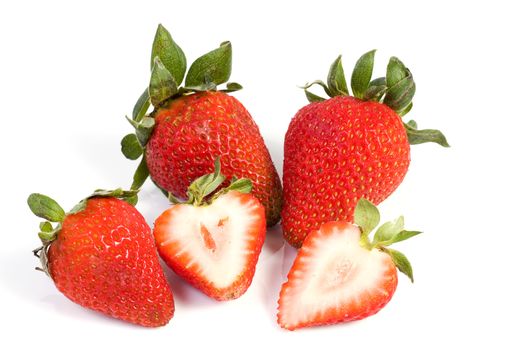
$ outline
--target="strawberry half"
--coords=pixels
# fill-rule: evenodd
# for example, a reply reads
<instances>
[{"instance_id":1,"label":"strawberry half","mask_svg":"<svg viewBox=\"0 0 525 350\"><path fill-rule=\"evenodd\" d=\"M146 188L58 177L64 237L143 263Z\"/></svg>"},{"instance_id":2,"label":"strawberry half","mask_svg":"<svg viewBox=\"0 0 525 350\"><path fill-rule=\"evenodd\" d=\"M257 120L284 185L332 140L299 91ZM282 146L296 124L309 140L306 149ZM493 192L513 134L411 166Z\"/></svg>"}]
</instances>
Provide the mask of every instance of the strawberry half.
<instances>
[{"instance_id":1,"label":"strawberry half","mask_svg":"<svg viewBox=\"0 0 525 350\"><path fill-rule=\"evenodd\" d=\"M156 218L154 229L154 235L159 253L166 263L180 276L207 295L218 300L228 300L240 297L250 285L255 272L256 264L265 238L266 226L264 206L250 193L252 183L247 179L234 179L229 186L219 191L208 201L204 200L224 182L225 176L220 173L220 165L218 157L215 163L215 173L203 176L192 183L188 190L188 202L181 203L171 197L177 203Z\"/></svg>"},{"instance_id":2,"label":"strawberry half","mask_svg":"<svg viewBox=\"0 0 525 350\"><path fill-rule=\"evenodd\" d=\"M371 202L361 198L355 210L355 219L359 227L349 222L329 222L321 225L320 229L308 235L299 251L280 293L278 312L278 322L281 327L290 330L311 326L325 325L362 319L378 312L390 301L396 289L398 280L396 267L413 281L412 268L407 258L401 253L386 247L392 244L409 238L420 233L419 231L404 231L404 217L384 224L377 229L372 242L368 240L368 235L379 222L379 212Z\"/></svg>"}]
</instances>

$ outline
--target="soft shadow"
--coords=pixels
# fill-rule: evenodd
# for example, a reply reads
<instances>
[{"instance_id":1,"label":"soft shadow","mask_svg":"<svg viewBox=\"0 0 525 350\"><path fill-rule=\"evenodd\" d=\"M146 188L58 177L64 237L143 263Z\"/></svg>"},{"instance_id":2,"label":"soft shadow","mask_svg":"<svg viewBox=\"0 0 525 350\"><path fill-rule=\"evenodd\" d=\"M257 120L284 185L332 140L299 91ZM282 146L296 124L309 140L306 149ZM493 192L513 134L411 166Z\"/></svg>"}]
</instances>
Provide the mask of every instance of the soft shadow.
<instances>
[{"instance_id":1,"label":"soft shadow","mask_svg":"<svg viewBox=\"0 0 525 350\"><path fill-rule=\"evenodd\" d=\"M285 281L290 267L296 254L296 250L285 242L282 233L281 225L277 225L269 229L263 250L262 266L258 272L258 278L263 289L261 295L262 301L266 307L267 313L271 320L273 325L279 328L275 321L278 303L277 303L282 285Z\"/></svg>"},{"instance_id":2,"label":"soft shadow","mask_svg":"<svg viewBox=\"0 0 525 350\"><path fill-rule=\"evenodd\" d=\"M17 251L10 254L5 254L0 257L0 279L2 287L23 300L27 304L33 305L35 309L47 309L51 312L56 312L69 319L81 320L84 322L106 322L125 327L130 326L139 328L143 328L105 315L101 313L85 308L73 302L57 290L52 280L42 272L35 270L35 266L39 266L39 260L32 256L31 249L27 251Z\"/></svg>"},{"instance_id":3,"label":"soft shadow","mask_svg":"<svg viewBox=\"0 0 525 350\"><path fill-rule=\"evenodd\" d=\"M139 194L139 201L137 205L137 209L139 210L146 220L149 225L153 230L153 225L157 217L172 205L168 200L158 188L148 179L141 190Z\"/></svg>"},{"instance_id":4,"label":"soft shadow","mask_svg":"<svg viewBox=\"0 0 525 350\"><path fill-rule=\"evenodd\" d=\"M266 137L265 140L266 145L271 156L273 162L278 173L282 180L283 168L283 161L284 157L283 152L283 144L284 136L281 140L273 137Z\"/></svg>"},{"instance_id":5,"label":"soft shadow","mask_svg":"<svg viewBox=\"0 0 525 350\"><path fill-rule=\"evenodd\" d=\"M263 252L266 254L272 254L276 252L283 247L285 243L282 232L282 228L280 224L277 224L267 229L265 241L263 248Z\"/></svg>"}]
</instances>

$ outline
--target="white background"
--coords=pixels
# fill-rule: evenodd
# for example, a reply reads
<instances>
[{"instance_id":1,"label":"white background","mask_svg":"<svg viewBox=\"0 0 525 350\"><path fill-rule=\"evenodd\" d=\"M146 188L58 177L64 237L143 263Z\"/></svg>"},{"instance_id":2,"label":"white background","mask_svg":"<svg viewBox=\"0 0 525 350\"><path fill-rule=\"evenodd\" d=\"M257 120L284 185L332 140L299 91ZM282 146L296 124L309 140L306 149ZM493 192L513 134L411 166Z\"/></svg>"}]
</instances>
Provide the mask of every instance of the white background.
<instances>
[{"instance_id":1,"label":"white background","mask_svg":"<svg viewBox=\"0 0 525 350\"><path fill-rule=\"evenodd\" d=\"M1 186L2 243L0 247L0 342L17 346L62 349L74 346L79 349L119 346L130 349L160 347L178 349L209 347L228 348L374 348L434 349L468 347L524 348L524 266L523 186L524 68L523 34L525 26L519 2L451 1L428 2L382 1L241 1L200 1L109 2L3 1L0 6L0 83L2 155ZM384 73L388 57L398 55L413 72L418 88L409 118L415 118L421 127L442 129L453 147L447 150L432 144L413 146L411 166L402 186L379 207L387 220L404 213L408 228L423 230L425 234L399 245L414 265L415 284L401 276L398 289L391 302L376 316L349 324L290 332L279 329L275 320L277 295L295 253L281 240L279 227L269 232L252 287L239 300L222 303L211 301L167 271L174 293L177 312L168 326L158 329L145 329L108 318L75 305L60 294L46 275L32 270L38 263L30 251L40 244L36 234L39 220L28 211L25 198L33 191L51 195L67 209L94 189L128 186L136 164L120 155L120 138L132 130L124 118L148 82L150 46L159 21L167 27L191 61L226 40L232 41L234 53L232 81L239 81L245 89L235 94L254 116L280 173L282 168L284 136L289 120L307 102L298 86L315 79L324 79L331 61L340 53L348 75L360 54L377 47L376 76ZM169 205L147 182L138 207L150 223Z\"/></svg>"}]
</instances>

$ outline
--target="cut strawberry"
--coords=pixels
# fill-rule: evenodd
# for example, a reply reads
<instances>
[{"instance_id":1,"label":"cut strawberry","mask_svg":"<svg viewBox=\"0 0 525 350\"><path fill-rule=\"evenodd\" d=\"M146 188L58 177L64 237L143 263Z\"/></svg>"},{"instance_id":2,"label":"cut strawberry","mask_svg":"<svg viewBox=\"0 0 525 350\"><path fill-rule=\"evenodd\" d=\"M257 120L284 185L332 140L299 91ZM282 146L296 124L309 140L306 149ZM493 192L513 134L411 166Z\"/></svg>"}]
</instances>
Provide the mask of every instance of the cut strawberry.
<instances>
[{"instance_id":1,"label":"cut strawberry","mask_svg":"<svg viewBox=\"0 0 525 350\"><path fill-rule=\"evenodd\" d=\"M385 247L391 244L411 237L421 232L403 230L403 217L383 225L377 230L372 243L368 238L368 234L379 223L379 211L369 202L362 199L356 208L355 220L358 226L348 222L329 222L324 224L317 230L308 235L296 258L288 275L288 280L283 286L280 293L278 313L278 322L281 327L290 330L310 326L324 325L361 319L376 313L390 301L397 286L397 273L396 266L413 280L411 266L404 254Z\"/></svg>"},{"instance_id":2,"label":"cut strawberry","mask_svg":"<svg viewBox=\"0 0 525 350\"><path fill-rule=\"evenodd\" d=\"M228 187L220 191L207 202L202 200L221 185L224 178L220 173L220 165L216 162L217 172L198 179L190 186L188 193L191 203L179 203L166 210L155 222L154 235L160 255L176 273L209 296L218 300L234 299L242 295L250 285L254 274L256 265L265 237L266 225L264 208L254 196L248 193L251 188L249 180L242 179L236 180Z\"/></svg>"}]
</instances>

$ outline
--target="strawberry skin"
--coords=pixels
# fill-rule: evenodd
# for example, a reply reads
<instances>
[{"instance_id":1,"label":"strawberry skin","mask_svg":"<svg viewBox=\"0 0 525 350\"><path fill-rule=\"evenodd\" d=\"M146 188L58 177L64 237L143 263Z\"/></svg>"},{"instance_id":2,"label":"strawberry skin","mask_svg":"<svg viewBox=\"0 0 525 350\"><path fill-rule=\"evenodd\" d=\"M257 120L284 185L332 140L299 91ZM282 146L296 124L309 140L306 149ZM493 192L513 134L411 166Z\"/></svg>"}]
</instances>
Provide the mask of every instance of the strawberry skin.
<instances>
[{"instance_id":1,"label":"strawberry skin","mask_svg":"<svg viewBox=\"0 0 525 350\"><path fill-rule=\"evenodd\" d=\"M306 236L313 230L317 230L324 221L353 220L353 212L358 200L364 196L376 205L389 196L401 183L408 169L410 161L410 147L403 124L399 116L386 105L372 101L363 101L350 96L337 96L322 102L314 102L302 108L292 120L285 137L283 178L284 200L282 215L282 222L285 239L293 246L300 247Z\"/></svg>"},{"instance_id":2,"label":"strawberry skin","mask_svg":"<svg viewBox=\"0 0 525 350\"><path fill-rule=\"evenodd\" d=\"M243 294L250 285L254 275L257 261L265 238L266 226L264 208L256 198L250 194L231 191L220 196L209 205L199 206L188 204L176 204L160 215L155 222L154 234L158 250L162 258L173 271L205 294L217 300L228 300L237 298Z\"/></svg>"},{"instance_id":3,"label":"strawberry skin","mask_svg":"<svg viewBox=\"0 0 525 350\"><path fill-rule=\"evenodd\" d=\"M141 214L130 204L115 198L92 198L87 200L87 207L78 213L66 215L57 238L49 245L48 262L49 272L59 291L76 303L84 307L99 311L112 317L147 327L155 327L165 325L173 317L174 309L173 295L166 280L158 259L151 231Z\"/></svg>"},{"instance_id":4,"label":"strawberry skin","mask_svg":"<svg viewBox=\"0 0 525 350\"><path fill-rule=\"evenodd\" d=\"M146 147L146 161L152 180L160 187L178 197L184 198L187 188L193 180L213 170L213 160L220 155L224 174L230 179L233 175L250 179L253 184L253 194L265 207L268 226L278 222L282 205L282 187L277 173L257 126L248 112L237 99L223 92L207 91L182 96L171 100L164 106L154 112L155 127Z\"/></svg>"},{"instance_id":5,"label":"strawberry skin","mask_svg":"<svg viewBox=\"0 0 525 350\"><path fill-rule=\"evenodd\" d=\"M293 330L304 327L325 325L362 319L378 312L391 300L398 283L396 266L388 254L377 249L368 250L360 245L361 230L349 222L329 222L324 224L317 230L308 235L300 249L281 291L278 304L278 323L283 328Z\"/></svg>"}]
</instances>

